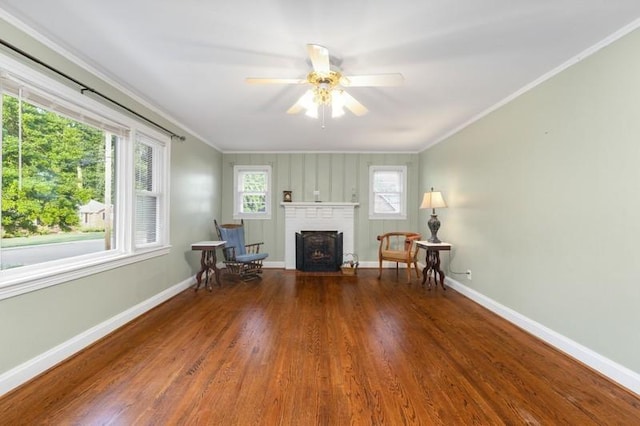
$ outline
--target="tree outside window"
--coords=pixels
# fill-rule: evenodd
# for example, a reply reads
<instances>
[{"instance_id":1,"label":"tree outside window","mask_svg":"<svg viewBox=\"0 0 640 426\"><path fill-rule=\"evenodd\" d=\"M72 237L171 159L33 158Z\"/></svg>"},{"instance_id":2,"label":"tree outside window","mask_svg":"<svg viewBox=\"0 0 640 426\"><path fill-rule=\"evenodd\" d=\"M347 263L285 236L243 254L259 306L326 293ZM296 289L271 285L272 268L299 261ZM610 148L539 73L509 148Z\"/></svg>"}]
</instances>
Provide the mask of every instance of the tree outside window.
<instances>
[{"instance_id":1,"label":"tree outside window","mask_svg":"<svg viewBox=\"0 0 640 426\"><path fill-rule=\"evenodd\" d=\"M234 218L256 218L265 219L270 218L271 212L271 193L270 188L271 166L234 166L234 180L235 184L234 197Z\"/></svg>"},{"instance_id":2,"label":"tree outside window","mask_svg":"<svg viewBox=\"0 0 640 426\"><path fill-rule=\"evenodd\" d=\"M45 109L10 94L2 94L2 134L1 216L2 270L77 255L74 251L54 250L37 257L16 248L27 246L64 242L96 240L84 244L83 253L107 250L112 245L105 242L105 230L112 225L104 220L89 221L90 215L102 215L107 206L113 203L112 199L106 200L106 177L114 175L113 170L106 174L105 149L115 149L115 143L105 144L105 137L112 137L104 131Z\"/></svg>"}]
</instances>

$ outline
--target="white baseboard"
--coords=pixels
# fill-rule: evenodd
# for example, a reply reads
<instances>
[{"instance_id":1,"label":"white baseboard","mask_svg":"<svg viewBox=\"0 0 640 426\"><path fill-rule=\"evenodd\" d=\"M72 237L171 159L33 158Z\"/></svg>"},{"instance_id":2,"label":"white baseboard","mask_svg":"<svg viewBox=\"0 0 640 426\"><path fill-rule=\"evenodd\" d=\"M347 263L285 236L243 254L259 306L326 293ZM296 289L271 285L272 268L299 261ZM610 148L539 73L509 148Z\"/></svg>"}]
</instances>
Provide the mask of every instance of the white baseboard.
<instances>
[{"instance_id":1,"label":"white baseboard","mask_svg":"<svg viewBox=\"0 0 640 426\"><path fill-rule=\"evenodd\" d=\"M474 290L453 279L446 277L446 282L450 287L503 318L572 357L578 360L636 394L640 395L640 374L633 371L562 335Z\"/></svg>"},{"instance_id":2,"label":"white baseboard","mask_svg":"<svg viewBox=\"0 0 640 426\"><path fill-rule=\"evenodd\" d=\"M183 281L115 316L81 333L53 348L0 375L0 396L21 385L49 369L134 319L193 285L195 281L194 276Z\"/></svg>"}]
</instances>

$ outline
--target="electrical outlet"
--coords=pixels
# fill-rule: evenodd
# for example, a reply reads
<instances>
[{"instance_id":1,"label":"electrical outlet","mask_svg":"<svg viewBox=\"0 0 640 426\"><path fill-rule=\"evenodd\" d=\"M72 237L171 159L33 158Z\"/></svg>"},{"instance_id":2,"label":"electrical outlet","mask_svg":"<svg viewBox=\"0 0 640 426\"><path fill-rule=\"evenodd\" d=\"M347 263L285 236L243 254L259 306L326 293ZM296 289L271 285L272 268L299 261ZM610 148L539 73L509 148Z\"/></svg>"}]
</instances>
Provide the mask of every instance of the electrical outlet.
<instances>
[{"instance_id":1,"label":"electrical outlet","mask_svg":"<svg viewBox=\"0 0 640 426\"><path fill-rule=\"evenodd\" d=\"M468 280L472 280L472 272L469 268L466 272L466 275Z\"/></svg>"}]
</instances>

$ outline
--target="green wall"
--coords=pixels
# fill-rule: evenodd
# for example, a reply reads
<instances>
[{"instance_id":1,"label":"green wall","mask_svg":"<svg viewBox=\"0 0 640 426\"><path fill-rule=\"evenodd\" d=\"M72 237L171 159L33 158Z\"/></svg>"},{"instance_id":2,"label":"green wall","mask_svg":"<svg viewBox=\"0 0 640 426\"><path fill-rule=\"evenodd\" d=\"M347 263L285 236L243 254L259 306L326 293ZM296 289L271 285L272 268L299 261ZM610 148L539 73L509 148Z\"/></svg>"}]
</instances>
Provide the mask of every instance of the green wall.
<instances>
[{"instance_id":1,"label":"green wall","mask_svg":"<svg viewBox=\"0 0 640 426\"><path fill-rule=\"evenodd\" d=\"M0 375L124 311L193 276L199 266L199 253L190 251L190 242L213 238L211 220L220 215L221 193L221 153L188 134L185 142L174 141L171 150L171 182L170 193L171 215L170 226L172 247L170 254L0 301ZM0 37L99 90L165 126L181 134L181 130L91 75L0 20Z\"/></svg>"},{"instance_id":2,"label":"green wall","mask_svg":"<svg viewBox=\"0 0 640 426\"><path fill-rule=\"evenodd\" d=\"M637 274L640 230L640 41L640 30L632 33L557 75L453 136L421 153L421 182L443 190L450 208L438 212L443 224L439 236L456 245L451 267L455 271L473 270L473 281L457 276L461 283L612 360L636 372L640 372L640 282Z\"/></svg>"},{"instance_id":3,"label":"green wall","mask_svg":"<svg viewBox=\"0 0 640 426\"><path fill-rule=\"evenodd\" d=\"M293 201L315 201L313 190L319 190L321 201L344 202L351 202L354 190L359 205L356 209L355 230L355 251L362 262L377 261L378 243L375 236L394 230L419 230L418 219L419 196L426 188L419 183L419 163L417 154L355 154L333 153L302 153L298 154L224 154L222 171L223 187L223 200L221 222L233 222L233 165L271 165L273 177L273 193L272 220L245 220L248 242L265 242L264 248L270 255L267 260L271 262L284 262L284 209L281 205L283 190L293 190ZM408 214L406 220L368 220L368 207L369 165L406 165L408 192L407 204Z\"/></svg>"}]
</instances>

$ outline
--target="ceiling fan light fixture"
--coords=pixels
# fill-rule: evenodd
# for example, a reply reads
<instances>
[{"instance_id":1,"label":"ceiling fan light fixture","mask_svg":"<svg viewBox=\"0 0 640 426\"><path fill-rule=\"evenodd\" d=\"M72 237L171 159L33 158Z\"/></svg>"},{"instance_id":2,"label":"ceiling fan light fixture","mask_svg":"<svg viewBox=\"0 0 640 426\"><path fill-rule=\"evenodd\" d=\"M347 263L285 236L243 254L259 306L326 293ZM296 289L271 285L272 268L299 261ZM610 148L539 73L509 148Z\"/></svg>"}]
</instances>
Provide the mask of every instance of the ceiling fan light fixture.
<instances>
[{"instance_id":1,"label":"ceiling fan light fixture","mask_svg":"<svg viewBox=\"0 0 640 426\"><path fill-rule=\"evenodd\" d=\"M306 91L304 95L299 99L298 103L305 111L305 115L312 118L318 118L318 106L315 101L315 95L314 91L310 89Z\"/></svg>"},{"instance_id":2,"label":"ceiling fan light fixture","mask_svg":"<svg viewBox=\"0 0 640 426\"><path fill-rule=\"evenodd\" d=\"M305 109L310 109L316 106L314 100L314 94L312 90L307 90L304 94L299 100L298 103Z\"/></svg>"},{"instance_id":3,"label":"ceiling fan light fixture","mask_svg":"<svg viewBox=\"0 0 640 426\"><path fill-rule=\"evenodd\" d=\"M331 88L324 85L319 85L313 89L313 101L318 105L330 105L332 96Z\"/></svg>"},{"instance_id":4,"label":"ceiling fan light fixture","mask_svg":"<svg viewBox=\"0 0 640 426\"><path fill-rule=\"evenodd\" d=\"M331 94L332 118L342 117L345 113L344 108L345 102L344 104L343 90L333 90Z\"/></svg>"},{"instance_id":5,"label":"ceiling fan light fixture","mask_svg":"<svg viewBox=\"0 0 640 426\"><path fill-rule=\"evenodd\" d=\"M306 116L317 119L318 117L318 106L316 105L314 105L306 109L305 114Z\"/></svg>"},{"instance_id":6,"label":"ceiling fan light fixture","mask_svg":"<svg viewBox=\"0 0 640 426\"><path fill-rule=\"evenodd\" d=\"M307 74L306 79L250 78L246 82L253 84L309 84L310 88L287 110L287 114L297 114L303 111L308 117L319 118L321 108L323 127L325 117L326 107L331 107L331 117L339 117L345 114L345 108L357 116L363 116L369 111L365 106L344 90L341 86L352 87L379 87L400 85L404 80L403 76L397 73L393 74L359 75L344 76L340 71L332 70L331 67L328 49L324 46L313 44L307 44L308 55L312 64L313 70Z\"/></svg>"}]
</instances>

